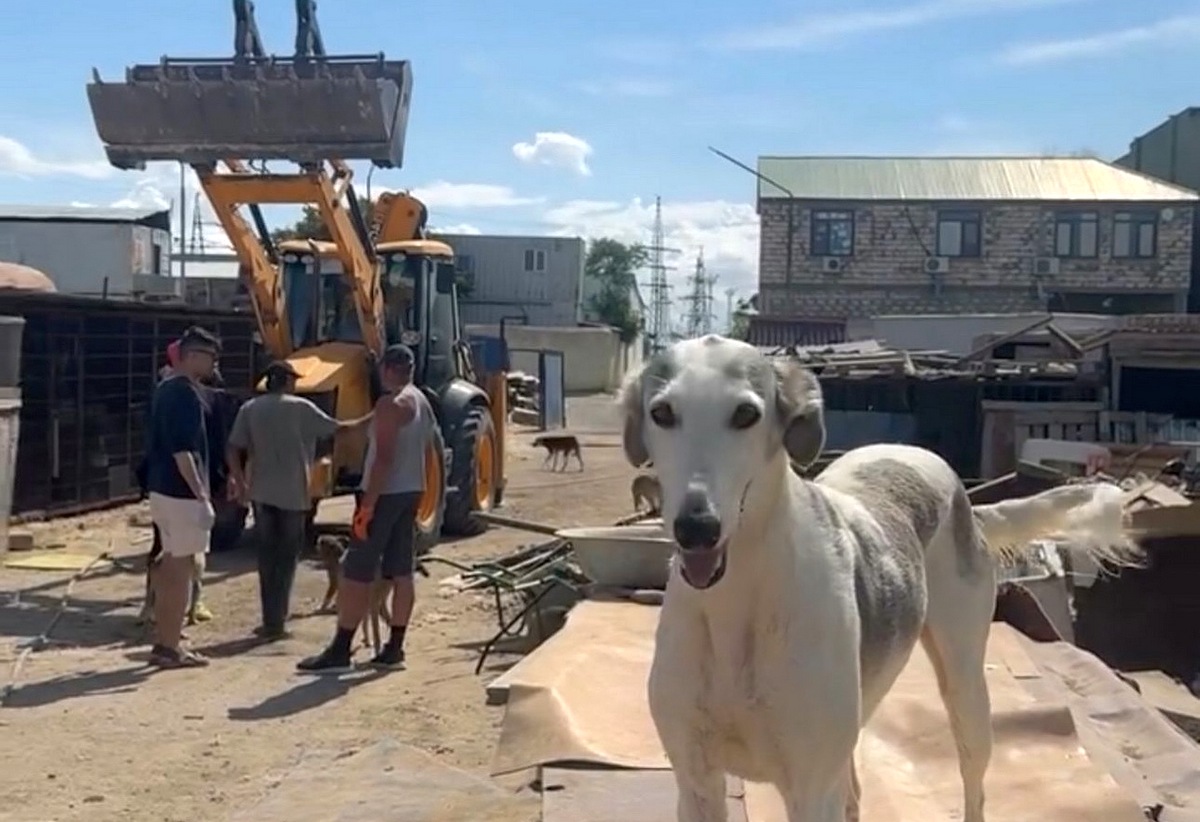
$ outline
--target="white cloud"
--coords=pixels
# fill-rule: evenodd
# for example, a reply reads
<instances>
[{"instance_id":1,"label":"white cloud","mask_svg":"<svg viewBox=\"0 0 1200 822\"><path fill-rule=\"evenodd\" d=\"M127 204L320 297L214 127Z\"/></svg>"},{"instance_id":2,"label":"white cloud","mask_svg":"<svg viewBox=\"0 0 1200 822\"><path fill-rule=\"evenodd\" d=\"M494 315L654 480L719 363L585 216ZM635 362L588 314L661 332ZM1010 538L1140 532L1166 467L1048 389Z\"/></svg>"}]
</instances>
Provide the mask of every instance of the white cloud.
<instances>
[{"instance_id":1,"label":"white cloud","mask_svg":"<svg viewBox=\"0 0 1200 822\"><path fill-rule=\"evenodd\" d=\"M1104 32L1082 37L1048 40L1012 45L999 52L994 59L1005 66L1019 67L1099 57L1109 58L1120 52L1149 48L1163 48L1185 44L1200 43L1200 13L1159 20L1149 24Z\"/></svg>"},{"instance_id":2,"label":"white cloud","mask_svg":"<svg viewBox=\"0 0 1200 822\"><path fill-rule=\"evenodd\" d=\"M760 51L773 50L815 50L839 44L845 40L874 33L915 28L950 20L1020 11L1025 9L1087 1L1083 0L925 0L910 5L872 8L809 15L789 22L759 26L731 32L714 39L714 46L730 50Z\"/></svg>"},{"instance_id":3,"label":"white cloud","mask_svg":"<svg viewBox=\"0 0 1200 822\"><path fill-rule=\"evenodd\" d=\"M608 97L647 98L658 98L670 96L675 92L675 85L669 81L647 78L626 78L610 80L585 82L577 85L580 90L590 95Z\"/></svg>"},{"instance_id":4,"label":"white cloud","mask_svg":"<svg viewBox=\"0 0 1200 822\"><path fill-rule=\"evenodd\" d=\"M534 204L541 202L540 198L518 197L510 187L497 185L474 183L453 183L439 180L414 189L410 192L432 209L466 210L480 208L510 207Z\"/></svg>"},{"instance_id":5,"label":"white cloud","mask_svg":"<svg viewBox=\"0 0 1200 822\"><path fill-rule=\"evenodd\" d=\"M677 267L668 273L674 299L679 300L687 291L686 279L693 270L697 253L703 246L707 272L719 276L714 291L719 295L732 286L743 297L757 289L759 223L753 204L714 200L687 202L663 202L662 209L665 248L677 249L680 253L667 255L664 264ZM549 209L542 217L550 233L560 236L610 237L626 243L650 244L654 218L654 203L636 198L626 203L585 200L568 201ZM718 323L723 321L724 299L718 296L716 309Z\"/></svg>"},{"instance_id":6,"label":"white cloud","mask_svg":"<svg viewBox=\"0 0 1200 822\"><path fill-rule=\"evenodd\" d=\"M513 145L512 152L519 161L531 165L542 165L569 170L582 176L587 176L591 174L587 161L593 152L592 146L585 140L565 132L536 132L533 143L519 142Z\"/></svg>"},{"instance_id":7,"label":"white cloud","mask_svg":"<svg viewBox=\"0 0 1200 822\"><path fill-rule=\"evenodd\" d=\"M433 233L438 234L461 235L479 235L483 233L481 229L471 224L462 223L435 227L428 229Z\"/></svg>"},{"instance_id":8,"label":"white cloud","mask_svg":"<svg viewBox=\"0 0 1200 822\"><path fill-rule=\"evenodd\" d=\"M150 163L145 171L127 174L131 185L122 196L106 205L119 208L170 210L173 239L178 250L180 180L178 164L164 163ZM184 174L184 196L186 200L186 234L183 245L189 250L225 252L233 248L206 196L202 193L195 173L189 167ZM198 207L200 215L200 232L195 232L193 226L193 213Z\"/></svg>"},{"instance_id":9,"label":"white cloud","mask_svg":"<svg viewBox=\"0 0 1200 822\"><path fill-rule=\"evenodd\" d=\"M930 136L919 140L918 144L906 152L919 156L1011 156L1043 154L1035 144L1012 134L1011 129L1003 123L950 112L937 118L929 125Z\"/></svg>"},{"instance_id":10,"label":"white cloud","mask_svg":"<svg viewBox=\"0 0 1200 822\"><path fill-rule=\"evenodd\" d=\"M24 144L14 139L0 135L0 176L35 177L72 176L95 180L107 178L113 175L115 170L106 160L84 160L74 161L45 159L38 156Z\"/></svg>"}]
</instances>

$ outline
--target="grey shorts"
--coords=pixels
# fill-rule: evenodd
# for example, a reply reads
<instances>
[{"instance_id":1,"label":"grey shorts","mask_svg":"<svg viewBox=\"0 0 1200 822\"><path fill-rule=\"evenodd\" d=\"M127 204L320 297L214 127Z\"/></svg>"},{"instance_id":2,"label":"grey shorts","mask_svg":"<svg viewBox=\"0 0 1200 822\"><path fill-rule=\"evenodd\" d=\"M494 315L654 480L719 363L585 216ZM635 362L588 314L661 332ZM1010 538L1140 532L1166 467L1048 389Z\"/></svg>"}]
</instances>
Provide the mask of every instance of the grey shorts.
<instances>
[{"instance_id":1,"label":"grey shorts","mask_svg":"<svg viewBox=\"0 0 1200 822\"><path fill-rule=\"evenodd\" d=\"M363 583L373 583L377 574L385 579L395 579L413 575L415 566L416 517L422 492L380 495L365 540L353 539L343 559L343 575L350 580Z\"/></svg>"}]
</instances>

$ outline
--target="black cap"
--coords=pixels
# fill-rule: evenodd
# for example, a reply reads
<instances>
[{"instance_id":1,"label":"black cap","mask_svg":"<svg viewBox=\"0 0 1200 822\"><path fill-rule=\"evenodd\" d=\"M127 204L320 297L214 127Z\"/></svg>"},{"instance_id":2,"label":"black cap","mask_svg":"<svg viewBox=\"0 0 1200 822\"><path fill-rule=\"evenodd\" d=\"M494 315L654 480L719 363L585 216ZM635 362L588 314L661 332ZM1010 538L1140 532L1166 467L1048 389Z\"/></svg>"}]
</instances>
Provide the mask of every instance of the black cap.
<instances>
[{"instance_id":1,"label":"black cap","mask_svg":"<svg viewBox=\"0 0 1200 822\"><path fill-rule=\"evenodd\" d=\"M414 354L411 348L403 344L393 344L386 348L381 359L381 365L394 367L399 366L412 366L415 360Z\"/></svg>"},{"instance_id":2,"label":"black cap","mask_svg":"<svg viewBox=\"0 0 1200 822\"><path fill-rule=\"evenodd\" d=\"M268 365L265 373L268 375L284 375L297 378L301 376L291 363L284 360L275 360Z\"/></svg>"}]
</instances>

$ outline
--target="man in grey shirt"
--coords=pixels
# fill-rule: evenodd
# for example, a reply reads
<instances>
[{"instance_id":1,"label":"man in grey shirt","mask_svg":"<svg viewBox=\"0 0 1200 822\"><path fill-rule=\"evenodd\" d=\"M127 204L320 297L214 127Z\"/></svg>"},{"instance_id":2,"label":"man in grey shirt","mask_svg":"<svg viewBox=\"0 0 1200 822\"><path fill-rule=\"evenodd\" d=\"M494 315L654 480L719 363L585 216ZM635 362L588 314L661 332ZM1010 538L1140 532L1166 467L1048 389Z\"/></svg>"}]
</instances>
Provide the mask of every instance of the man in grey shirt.
<instances>
[{"instance_id":1,"label":"man in grey shirt","mask_svg":"<svg viewBox=\"0 0 1200 822\"><path fill-rule=\"evenodd\" d=\"M309 490L310 472L319 440L333 436L339 429L362 425L371 417L339 423L307 399L294 395L298 374L291 364L276 360L266 371L266 393L249 400L240 407L230 432L226 457L229 469L230 495L253 504L257 533L259 582L263 621L256 633L269 641L284 638L292 585L299 556L306 539L306 521L313 504ZM251 467L248 487L244 468L247 458Z\"/></svg>"}]
</instances>

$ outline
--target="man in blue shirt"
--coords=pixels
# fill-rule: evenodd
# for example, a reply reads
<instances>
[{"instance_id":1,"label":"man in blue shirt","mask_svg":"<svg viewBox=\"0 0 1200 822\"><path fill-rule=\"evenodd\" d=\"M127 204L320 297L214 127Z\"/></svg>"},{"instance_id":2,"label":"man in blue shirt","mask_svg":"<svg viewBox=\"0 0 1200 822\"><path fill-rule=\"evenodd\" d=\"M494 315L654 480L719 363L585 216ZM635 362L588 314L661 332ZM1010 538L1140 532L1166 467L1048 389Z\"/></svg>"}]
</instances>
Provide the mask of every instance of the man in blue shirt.
<instances>
[{"instance_id":1,"label":"man in blue shirt","mask_svg":"<svg viewBox=\"0 0 1200 822\"><path fill-rule=\"evenodd\" d=\"M192 326L180 337L180 362L173 375L162 381L156 389L152 400L147 469L147 486L152 519L162 538L163 554L154 573L155 642L151 652L151 663L164 667L193 667L208 664L203 657L181 647L181 636L197 557L208 552L210 535L215 516L210 490L209 445L200 383L212 375L220 352L220 341L206 330Z\"/></svg>"}]
</instances>

